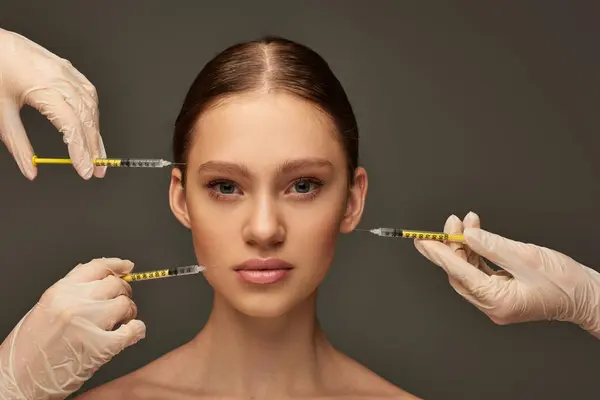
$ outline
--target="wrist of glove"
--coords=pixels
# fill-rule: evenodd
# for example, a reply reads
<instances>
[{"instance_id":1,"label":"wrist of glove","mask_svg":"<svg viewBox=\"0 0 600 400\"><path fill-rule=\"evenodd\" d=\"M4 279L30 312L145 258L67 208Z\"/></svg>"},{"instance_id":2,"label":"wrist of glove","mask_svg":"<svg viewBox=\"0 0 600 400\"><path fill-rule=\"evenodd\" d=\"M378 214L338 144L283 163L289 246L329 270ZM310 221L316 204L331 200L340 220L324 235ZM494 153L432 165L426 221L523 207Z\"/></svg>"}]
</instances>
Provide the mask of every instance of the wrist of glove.
<instances>
[{"instance_id":1,"label":"wrist of glove","mask_svg":"<svg viewBox=\"0 0 600 400\"><path fill-rule=\"evenodd\" d=\"M136 343L145 336L146 328L144 323L136 319L137 308L131 298L131 286L119 277L131 272L134 263L124 260L112 258L93 260L86 264L81 264L47 290L30 312L20 321L0 347L0 399L23 400L48 400L63 399L77 390L101 367L124 349Z\"/></svg>"},{"instance_id":2,"label":"wrist of glove","mask_svg":"<svg viewBox=\"0 0 600 400\"><path fill-rule=\"evenodd\" d=\"M589 278L586 284L583 284L580 290L582 294L579 298L579 304L577 304L577 314L572 322L577 324L583 329L587 331L592 335L599 339L600 339L600 273L590 268L586 268Z\"/></svg>"},{"instance_id":3,"label":"wrist of glove","mask_svg":"<svg viewBox=\"0 0 600 400\"><path fill-rule=\"evenodd\" d=\"M42 305L38 303L17 325L2 345L0 349L0 399L31 400L54 400L63 399L80 388L89 377L86 365L77 365L86 356L77 353L84 345L76 339L85 340L86 323L82 320L83 326L75 327L67 315L57 315Z\"/></svg>"},{"instance_id":4,"label":"wrist of glove","mask_svg":"<svg viewBox=\"0 0 600 400\"><path fill-rule=\"evenodd\" d=\"M466 243L442 243L434 241L419 240L415 242L416 248L428 259L442 268L448 275L450 284L458 293L488 316L494 322L501 325L531 321L552 320L568 321L579 325L596 337L600 337L600 274L565 255L553 250L531 244L514 241L480 229L480 217L470 212L463 221L454 216L448 218L443 232L451 234L464 234ZM486 263L486 259L503 269L497 272Z\"/></svg>"}]
</instances>

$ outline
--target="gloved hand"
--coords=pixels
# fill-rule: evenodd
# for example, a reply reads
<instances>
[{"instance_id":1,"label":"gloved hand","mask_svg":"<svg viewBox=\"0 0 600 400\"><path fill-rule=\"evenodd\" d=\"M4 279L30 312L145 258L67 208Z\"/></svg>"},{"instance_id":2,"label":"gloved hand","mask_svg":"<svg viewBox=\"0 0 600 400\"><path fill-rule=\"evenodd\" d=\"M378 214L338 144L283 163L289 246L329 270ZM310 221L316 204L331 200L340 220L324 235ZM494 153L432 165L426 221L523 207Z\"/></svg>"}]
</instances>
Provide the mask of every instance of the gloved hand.
<instances>
[{"instance_id":1,"label":"gloved hand","mask_svg":"<svg viewBox=\"0 0 600 400\"><path fill-rule=\"evenodd\" d=\"M483 312L494 322L501 325L521 322L545 320L557 320L575 323L600 339L600 274L563 254L544 247L513 241L480 229L480 219L475 213L469 213L462 222L454 215L448 218L444 229L445 233L463 233L467 244L457 243L444 244L440 242L420 240L415 241L416 248L429 260L443 268L449 277L450 283L457 292ZM482 256L505 270L495 271L488 266Z\"/></svg>"},{"instance_id":2,"label":"gloved hand","mask_svg":"<svg viewBox=\"0 0 600 400\"><path fill-rule=\"evenodd\" d=\"M129 273L133 267L133 263L115 258L93 260L87 264L79 265L45 292L39 301L17 325L0 347L0 398L15 400L63 399L80 388L97 370L125 348L145 337L146 328L143 322L136 320L137 308L130 298L131 288L128 283L118 277ZM113 331L114 326L120 322L124 324Z\"/></svg>"},{"instance_id":3,"label":"gloved hand","mask_svg":"<svg viewBox=\"0 0 600 400\"><path fill-rule=\"evenodd\" d=\"M95 87L68 61L59 57L22 36L15 33L0 29L0 137L16 161L22 173L31 180L37 176L37 168L31 163L34 153L20 118L20 110L25 103L32 106L49 119L54 126L63 134L63 139L68 146L69 155L77 172L85 179L89 179L93 172L96 177L104 177L107 167L94 167L92 163L93 158L105 158L106 154L99 131L98 108L98 99Z\"/></svg>"}]
</instances>

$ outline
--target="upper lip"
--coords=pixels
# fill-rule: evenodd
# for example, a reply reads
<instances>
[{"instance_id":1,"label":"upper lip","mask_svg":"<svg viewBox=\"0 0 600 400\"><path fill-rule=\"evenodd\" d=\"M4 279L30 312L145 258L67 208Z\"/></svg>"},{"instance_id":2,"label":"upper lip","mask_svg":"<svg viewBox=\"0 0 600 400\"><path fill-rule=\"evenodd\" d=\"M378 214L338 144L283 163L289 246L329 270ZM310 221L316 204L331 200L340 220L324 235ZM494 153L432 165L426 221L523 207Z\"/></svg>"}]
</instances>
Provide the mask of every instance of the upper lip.
<instances>
[{"instance_id":1,"label":"upper lip","mask_svg":"<svg viewBox=\"0 0 600 400\"><path fill-rule=\"evenodd\" d=\"M250 259L239 265L234 270L266 270L285 269L289 269L293 268L292 265L280 259L270 258L257 258L253 259Z\"/></svg>"}]
</instances>

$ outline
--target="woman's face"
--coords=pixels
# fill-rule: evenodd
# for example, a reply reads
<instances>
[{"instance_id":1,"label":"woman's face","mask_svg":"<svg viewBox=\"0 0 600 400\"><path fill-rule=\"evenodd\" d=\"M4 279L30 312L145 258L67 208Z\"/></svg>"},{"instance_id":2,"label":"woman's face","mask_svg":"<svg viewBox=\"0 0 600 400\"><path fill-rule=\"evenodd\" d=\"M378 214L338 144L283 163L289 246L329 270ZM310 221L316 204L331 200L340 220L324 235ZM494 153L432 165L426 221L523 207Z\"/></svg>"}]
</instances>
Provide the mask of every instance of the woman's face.
<instances>
[{"instance_id":1,"label":"woman's face","mask_svg":"<svg viewBox=\"0 0 600 400\"><path fill-rule=\"evenodd\" d=\"M206 266L205 276L215 291L239 311L250 316L272 317L284 314L313 293L326 274L332 262L337 237L340 232L350 232L356 227L362 214L367 185L366 171L359 167L355 173L355 183L349 190L345 153L330 118L311 104L294 96L280 93L258 94L252 93L231 98L204 112L196 123L187 164L185 190L181 184L181 175L178 169L173 170L170 192L171 207L177 218L192 231L194 247L199 263Z\"/></svg>"}]
</instances>

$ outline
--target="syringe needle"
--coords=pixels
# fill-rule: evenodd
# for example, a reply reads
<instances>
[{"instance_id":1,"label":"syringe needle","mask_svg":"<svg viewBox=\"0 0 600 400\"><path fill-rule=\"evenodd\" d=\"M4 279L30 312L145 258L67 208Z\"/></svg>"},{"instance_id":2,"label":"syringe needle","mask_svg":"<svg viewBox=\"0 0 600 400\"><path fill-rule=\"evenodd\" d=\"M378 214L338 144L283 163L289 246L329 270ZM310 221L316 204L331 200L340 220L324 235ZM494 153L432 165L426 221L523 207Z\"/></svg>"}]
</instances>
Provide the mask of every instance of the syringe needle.
<instances>
[{"instance_id":1,"label":"syringe needle","mask_svg":"<svg viewBox=\"0 0 600 400\"><path fill-rule=\"evenodd\" d=\"M356 231L366 232L381 236L380 228L372 229L365 229L355 228Z\"/></svg>"}]
</instances>

